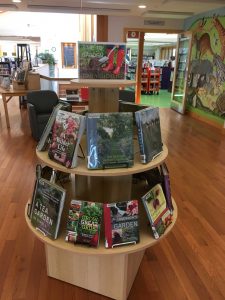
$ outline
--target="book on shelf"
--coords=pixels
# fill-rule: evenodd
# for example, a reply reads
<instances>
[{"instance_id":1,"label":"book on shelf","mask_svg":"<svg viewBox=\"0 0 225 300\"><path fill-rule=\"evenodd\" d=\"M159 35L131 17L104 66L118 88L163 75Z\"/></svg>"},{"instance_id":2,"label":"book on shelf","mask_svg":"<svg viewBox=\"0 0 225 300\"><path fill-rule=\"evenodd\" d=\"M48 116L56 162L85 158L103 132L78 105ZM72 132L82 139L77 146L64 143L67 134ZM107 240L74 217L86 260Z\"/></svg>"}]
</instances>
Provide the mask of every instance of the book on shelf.
<instances>
[{"instance_id":1,"label":"book on shelf","mask_svg":"<svg viewBox=\"0 0 225 300\"><path fill-rule=\"evenodd\" d=\"M159 108L155 107L150 107L135 112L135 116L138 134L138 139L140 151L141 159L141 163L148 163L161 153L163 149L163 145L162 141L160 123Z\"/></svg>"},{"instance_id":2,"label":"book on shelf","mask_svg":"<svg viewBox=\"0 0 225 300\"><path fill-rule=\"evenodd\" d=\"M105 248L112 248L125 245L131 244L135 244L139 242L139 223L138 204L138 200L129 200L121 202L113 203L108 203L104 204L104 214L105 236Z\"/></svg>"},{"instance_id":3,"label":"book on shelf","mask_svg":"<svg viewBox=\"0 0 225 300\"><path fill-rule=\"evenodd\" d=\"M70 242L84 244L95 247L98 247L99 243L101 224L103 211L103 207L102 203L78 200L71 200L70 207L67 220L67 231L65 241Z\"/></svg>"},{"instance_id":4,"label":"book on shelf","mask_svg":"<svg viewBox=\"0 0 225 300\"><path fill-rule=\"evenodd\" d=\"M56 116L59 110L70 110L71 106L66 103L59 102L55 107L54 107L52 112L47 123L39 141L36 148L39 151L46 151L51 141L52 132L52 128L55 121Z\"/></svg>"},{"instance_id":5,"label":"book on shelf","mask_svg":"<svg viewBox=\"0 0 225 300\"><path fill-rule=\"evenodd\" d=\"M33 227L40 231L44 235L52 239L56 239L58 235L59 228L61 219L61 215L63 210L66 192L63 188L50 181L43 178L37 178L35 183L35 187L32 199L30 215L31 223Z\"/></svg>"},{"instance_id":6,"label":"book on shelf","mask_svg":"<svg viewBox=\"0 0 225 300\"><path fill-rule=\"evenodd\" d=\"M143 203L148 217L153 234L154 238L157 239L164 233L167 227L171 224L172 220L172 216L170 211L167 205L166 199L161 185L160 184L156 184L153 188L148 191L145 195L141 197Z\"/></svg>"},{"instance_id":7,"label":"book on shelf","mask_svg":"<svg viewBox=\"0 0 225 300\"><path fill-rule=\"evenodd\" d=\"M87 116L87 132L86 130L87 142L88 168L93 169L118 168L129 167L133 166L134 159L133 140L133 122L132 113L128 112L129 113L88 113Z\"/></svg>"},{"instance_id":8,"label":"book on shelf","mask_svg":"<svg viewBox=\"0 0 225 300\"><path fill-rule=\"evenodd\" d=\"M160 168L163 180L162 185L162 186L165 196L167 203L167 205L170 211L173 212L174 209L172 201L171 189L169 173L166 163L162 163L160 166Z\"/></svg>"},{"instance_id":9,"label":"book on shelf","mask_svg":"<svg viewBox=\"0 0 225 300\"><path fill-rule=\"evenodd\" d=\"M81 99L78 92L78 89L74 89L76 90L66 90L66 99L69 103L71 100L71 102L75 101L77 102L81 102Z\"/></svg>"},{"instance_id":10,"label":"book on shelf","mask_svg":"<svg viewBox=\"0 0 225 300\"><path fill-rule=\"evenodd\" d=\"M52 139L49 148L48 152L49 158L59 163L68 168L72 168L76 167L77 163L78 153L79 146L82 135L85 129L85 123L86 117L75 113L61 110L59 110L56 115L56 118L53 126L52 133Z\"/></svg>"}]
</instances>

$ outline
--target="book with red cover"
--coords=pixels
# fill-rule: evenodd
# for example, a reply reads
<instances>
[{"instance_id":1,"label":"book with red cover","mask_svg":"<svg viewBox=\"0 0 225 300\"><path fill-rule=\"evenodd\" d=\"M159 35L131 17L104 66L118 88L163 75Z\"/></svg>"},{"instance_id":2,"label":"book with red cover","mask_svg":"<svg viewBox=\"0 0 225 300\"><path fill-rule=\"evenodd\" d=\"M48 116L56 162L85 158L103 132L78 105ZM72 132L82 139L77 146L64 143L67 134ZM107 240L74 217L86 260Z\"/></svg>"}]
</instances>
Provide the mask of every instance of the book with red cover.
<instances>
[{"instance_id":1,"label":"book with red cover","mask_svg":"<svg viewBox=\"0 0 225 300\"><path fill-rule=\"evenodd\" d=\"M130 244L135 244L139 242L139 231L138 208L138 200L129 200L124 202L110 203L104 204L104 212L105 234L105 248L113 248L119 246Z\"/></svg>"}]
</instances>

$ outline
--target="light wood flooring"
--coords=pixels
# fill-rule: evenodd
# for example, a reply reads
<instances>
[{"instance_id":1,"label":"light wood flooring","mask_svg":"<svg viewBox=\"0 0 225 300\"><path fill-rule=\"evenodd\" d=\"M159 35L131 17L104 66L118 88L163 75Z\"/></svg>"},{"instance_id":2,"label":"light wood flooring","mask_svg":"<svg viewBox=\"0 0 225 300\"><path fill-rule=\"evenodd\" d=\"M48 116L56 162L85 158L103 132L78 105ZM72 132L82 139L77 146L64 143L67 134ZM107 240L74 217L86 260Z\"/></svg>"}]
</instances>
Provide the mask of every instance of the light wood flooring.
<instances>
[{"instance_id":1,"label":"light wood flooring","mask_svg":"<svg viewBox=\"0 0 225 300\"><path fill-rule=\"evenodd\" d=\"M167 162L170 172L173 197L176 201L179 210L178 219L173 230L168 236L155 246L147 250L130 293L128 300L163 300L167 299L176 300L204 300L211 299L216 300L225 299L225 136L217 129L186 116L182 116L169 109L161 109L161 123L163 139L169 150ZM25 204L32 194L35 175L35 165L37 161L35 154L36 143L31 137L26 109L19 110L18 99L14 98L9 104L9 111L11 126L11 130L6 129L3 107L1 102L0 131L0 300L104 300L108 298L51 278L47 277L45 264L44 245L34 237L26 225L24 218Z\"/></svg>"}]
</instances>

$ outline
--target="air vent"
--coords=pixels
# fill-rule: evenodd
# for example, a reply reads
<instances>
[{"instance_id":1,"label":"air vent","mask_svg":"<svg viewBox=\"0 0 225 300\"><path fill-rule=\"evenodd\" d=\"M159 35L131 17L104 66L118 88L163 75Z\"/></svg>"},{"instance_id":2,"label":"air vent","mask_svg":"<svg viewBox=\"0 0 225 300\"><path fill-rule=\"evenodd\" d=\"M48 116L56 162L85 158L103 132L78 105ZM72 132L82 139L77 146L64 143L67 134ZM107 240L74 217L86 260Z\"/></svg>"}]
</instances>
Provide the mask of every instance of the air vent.
<instances>
[{"instance_id":1,"label":"air vent","mask_svg":"<svg viewBox=\"0 0 225 300\"><path fill-rule=\"evenodd\" d=\"M144 20L144 25L150 25L161 26L165 26L165 21L159 20Z\"/></svg>"},{"instance_id":2,"label":"air vent","mask_svg":"<svg viewBox=\"0 0 225 300\"><path fill-rule=\"evenodd\" d=\"M191 12L184 12L166 11L154 11L148 10L141 15L144 17L150 17L167 18L171 18L182 19L187 18L193 15L195 13Z\"/></svg>"},{"instance_id":3,"label":"air vent","mask_svg":"<svg viewBox=\"0 0 225 300\"><path fill-rule=\"evenodd\" d=\"M55 11L68 12L70 13L74 11L77 12L81 12L85 13L85 12L100 13L129 13L130 11L130 9L110 8L102 8L84 7L76 7L58 6L39 5L28 5L28 8L35 11Z\"/></svg>"}]
</instances>

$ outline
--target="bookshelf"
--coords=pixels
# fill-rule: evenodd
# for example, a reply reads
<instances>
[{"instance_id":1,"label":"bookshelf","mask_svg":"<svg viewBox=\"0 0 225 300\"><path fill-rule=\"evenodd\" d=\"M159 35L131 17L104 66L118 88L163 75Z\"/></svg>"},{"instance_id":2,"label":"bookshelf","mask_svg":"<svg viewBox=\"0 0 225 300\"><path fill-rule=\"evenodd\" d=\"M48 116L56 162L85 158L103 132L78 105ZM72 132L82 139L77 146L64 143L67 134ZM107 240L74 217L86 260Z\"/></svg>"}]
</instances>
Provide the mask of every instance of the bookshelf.
<instances>
[{"instance_id":1,"label":"bookshelf","mask_svg":"<svg viewBox=\"0 0 225 300\"><path fill-rule=\"evenodd\" d=\"M192 37L191 33L186 32L179 35L178 38L176 62L175 66L173 86L172 88L171 103L171 108L182 114L186 113L185 112L186 95L188 78L188 73L191 51L191 43Z\"/></svg>"},{"instance_id":2,"label":"bookshelf","mask_svg":"<svg viewBox=\"0 0 225 300\"><path fill-rule=\"evenodd\" d=\"M174 201L174 212L173 223L159 240L154 239L148 226L148 219L143 207L140 204L140 243L111 249L104 248L104 236L102 231L99 248L90 248L84 245L75 245L65 242L66 224L66 220L68 212L68 208L71 197L76 199L99 202L110 202L121 201L138 195L140 186L134 188L132 184L132 175L138 173L151 169L161 164L168 157L168 148L164 146L162 153L148 164L141 164L138 144L136 139L134 145L135 155L134 166L130 168L123 168L99 170L88 170L86 159L79 158L77 167L72 169L68 169L57 163L49 159L47 152L36 152L38 158L43 164L47 165L56 170L72 174L73 182L72 187L68 192L63 215L58 239L54 241L45 237L32 226L29 219L25 214L28 226L35 236L45 244L45 248L47 271L49 276L92 291L119 300L125 300L128 296L146 249L154 245L167 235L172 229L175 223L177 216L177 209ZM124 86L124 81L116 85L116 82L106 83L106 87L102 88L102 83L91 80L89 83L90 91L89 103L95 102L99 112L105 111L107 107L106 100L111 102L111 98L103 99L106 97L120 86ZM72 85L78 88L85 84L87 87L87 81L72 80ZM86 148L86 140L84 136L81 142L82 149ZM116 110L117 106L114 102L110 109ZM113 92L114 100L116 100L116 91ZM99 98L95 98L100 94L102 97L99 103ZM146 192L142 190L142 195Z\"/></svg>"}]
</instances>

